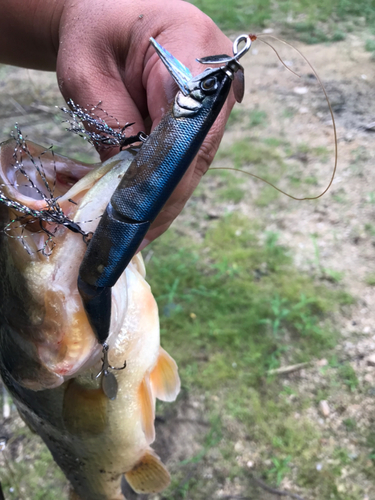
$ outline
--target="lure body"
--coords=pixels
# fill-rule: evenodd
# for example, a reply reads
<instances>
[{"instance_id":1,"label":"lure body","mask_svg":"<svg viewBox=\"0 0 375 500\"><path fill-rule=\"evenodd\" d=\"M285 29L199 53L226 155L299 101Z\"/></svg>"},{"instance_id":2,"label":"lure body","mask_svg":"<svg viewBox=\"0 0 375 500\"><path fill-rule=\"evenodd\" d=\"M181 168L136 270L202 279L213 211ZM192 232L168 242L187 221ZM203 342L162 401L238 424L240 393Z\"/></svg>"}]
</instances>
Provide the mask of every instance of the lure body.
<instances>
[{"instance_id":1,"label":"lure body","mask_svg":"<svg viewBox=\"0 0 375 500\"><path fill-rule=\"evenodd\" d=\"M226 65L220 68L208 69L196 77L192 77L190 71L158 44L154 39L150 40L180 88L172 107L145 142L115 191L106 209L80 266L78 285L90 323L100 343L104 345L109 332L111 304L111 288L116 282L137 250L152 222L157 216L195 157L206 136L221 110L230 90L236 71L242 69L236 60L244 53L244 49L233 57L223 56L201 60L204 64L225 61ZM238 40L246 38L246 52L252 42L244 35L235 41L234 52L238 49Z\"/></svg>"}]
</instances>

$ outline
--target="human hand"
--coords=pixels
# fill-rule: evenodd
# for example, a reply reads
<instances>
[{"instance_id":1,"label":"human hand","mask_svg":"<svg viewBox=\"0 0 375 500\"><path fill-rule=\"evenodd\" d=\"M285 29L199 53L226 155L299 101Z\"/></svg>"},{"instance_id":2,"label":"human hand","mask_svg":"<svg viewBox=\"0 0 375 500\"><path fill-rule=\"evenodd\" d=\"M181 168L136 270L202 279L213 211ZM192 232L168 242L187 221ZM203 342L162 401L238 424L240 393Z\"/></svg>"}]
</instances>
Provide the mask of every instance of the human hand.
<instances>
[{"instance_id":1,"label":"human hand","mask_svg":"<svg viewBox=\"0 0 375 500\"><path fill-rule=\"evenodd\" d=\"M207 16L190 4L180 0L106 0L80 0L79 2L69 1L65 3L61 13L59 25L59 40L56 69L60 89L66 100L71 99L82 107L102 101L103 108L123 125L128 122L135 122L134 126L126 129L127 135L135 135L140 129L148 133L155 128L171 104L177 92L177 86L149 42L151 36L191 70L194 75L203 71L202 65L196 62L195 58L222 53L231 53L232 45L230 41ZM152 225L142 244L141 249L165 231L180 212L212 161L220 143L227 118L235 101L231 93L227 102L187 172ZM99 151L102 161L115 154L118 150L106 148ZM106 117L108 124L115 128L117 124Z\"/></svg>"}]
</instances>

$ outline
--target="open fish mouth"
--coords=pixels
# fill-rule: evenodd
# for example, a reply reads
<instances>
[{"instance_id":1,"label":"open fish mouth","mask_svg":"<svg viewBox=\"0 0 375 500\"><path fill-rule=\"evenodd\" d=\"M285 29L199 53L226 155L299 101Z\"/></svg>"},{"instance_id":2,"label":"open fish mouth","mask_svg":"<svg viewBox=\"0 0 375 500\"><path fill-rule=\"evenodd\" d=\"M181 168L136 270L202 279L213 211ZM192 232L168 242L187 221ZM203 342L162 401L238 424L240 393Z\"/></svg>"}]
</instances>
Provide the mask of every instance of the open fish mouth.
<instances>
[{"instance_id":1,"label":"open fish mouth","mask_svg":"<svg viewBox=\"0 0 375 500\"><path fill-rule=\"evenodd\" d=\"M15 381L26 387L35 390L55 387L84 368L99 362L101 349L89 324L76 285L79 266L86 248L84 235L94 231L100 217L123 172L128 166L135 153L127 151L120 153L121 160L110 160L102 165L92 166L60 156L31 142L25 141L17 127L18 137L2 144L0 148L0 223L3 230L1 234L0 271L3 279L0 285L0 315L1 319L0 352L2 362ZM111 328L114 338L125 313L124 292L120 308L114 289L114 313ZM125 276L116 290L123 290L126 285Z\"/></svg>"},{"instance_id":2,"label":"open fish mouth","mask_svg":"<svg viewBox=\"0 0 375 500\"><path fill-rule=\"evenodd\" d=\"M25 249L29 253L34 253L40 251L48 254L52 250L47 248L52 237L58 229L58 225L67 224L76 210L75 203L68 195L69 203L65 196L78 181L92 170L91 166L56 155L51 149L45 149L31 142L24 141L19 130L18 139L10 140L1 145L0 171L1 184L0 201L13 210L14 217L5 229L11 237L21 239ZM27 238L22 236L25 230L29 233ZM17 227L23 231L16 232ZM84 190L79 194L82 198ZM46 242L46 235L50 235Z\"/></svg>"}]
</instances>

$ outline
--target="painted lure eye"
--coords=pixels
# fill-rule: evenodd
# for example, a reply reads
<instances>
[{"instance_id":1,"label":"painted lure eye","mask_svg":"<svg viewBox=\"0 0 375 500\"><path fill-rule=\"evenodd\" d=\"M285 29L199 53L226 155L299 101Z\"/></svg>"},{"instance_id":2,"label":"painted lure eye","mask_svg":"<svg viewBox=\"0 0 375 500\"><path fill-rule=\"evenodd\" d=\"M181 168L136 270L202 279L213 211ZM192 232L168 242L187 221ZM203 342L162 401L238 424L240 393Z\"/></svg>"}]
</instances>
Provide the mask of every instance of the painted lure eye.
<instances>
[{"instance_id":1,"label":"painted lure eye","mask_svg":"<svg viewBox=\"0 0 375 500\"><path fill-rule=\"evenodd\" d=\"M216 88L217 84L217 78L211 76L202 81L201 88L206 91L213 90Z\"/></svg>"}]
</instances>

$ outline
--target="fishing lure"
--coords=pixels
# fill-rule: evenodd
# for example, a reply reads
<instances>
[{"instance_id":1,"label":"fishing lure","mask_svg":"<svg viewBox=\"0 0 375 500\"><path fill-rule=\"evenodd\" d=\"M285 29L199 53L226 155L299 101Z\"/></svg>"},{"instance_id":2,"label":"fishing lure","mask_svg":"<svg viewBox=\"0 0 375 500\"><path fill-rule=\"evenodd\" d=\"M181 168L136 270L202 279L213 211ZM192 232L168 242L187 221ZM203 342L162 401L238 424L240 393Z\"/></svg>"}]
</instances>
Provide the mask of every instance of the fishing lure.
<instances>
[{"instance_id":1,"label":"fishing lure","mask_svg":"<svg viewBox=\"0 0 375 500\"><path fill-rule=\"evenodd\" d=\"M174 79L180 90L177 94L172 107L144 143L117 187L88 246L79 271L78 286L89 321L99 342L103 347L103 363L108 366L108 346L106 342L109 333L111 313L111 289L114 285L134 255L153 221L157 216L195 157L206 136L221 110L233 85L236 101L241 102L244 92L243 69L238 60L248 51L252 42L248 35L241 35L233 42L233 56L221 55L207 57L197 60L203 64L221 64L219 68L209 68L197 76L193 77L190 70L151 37L150 42Z\"/></svg>"},{"instance_id":2,"label":"fishing lure","mask_svg":"<svg viewBox=\"0 0 375 500\"><path fill-rule=\"evenodd\" d=\"M68 130L80 136L98 148L106 147L119 147L120 150L136 142L145 142L148 136L142 132L140 132L134 136L127 137L125 133L125 129L135 124L133 123L126 123L122 128L116 118L107 113L104 109L100 107L100 102L89 110L82 108L71 99L68 102L70 108L62 107L61 110L73 119L65 121L70 124ZM96 115L97 109L110 118L115 119L118 125L118 129L116 130L109 126L104 119Z\"/></svg>"}]
</instances>

